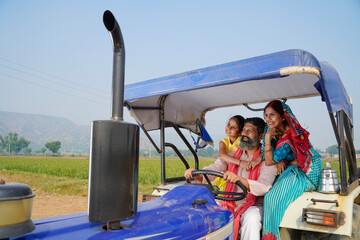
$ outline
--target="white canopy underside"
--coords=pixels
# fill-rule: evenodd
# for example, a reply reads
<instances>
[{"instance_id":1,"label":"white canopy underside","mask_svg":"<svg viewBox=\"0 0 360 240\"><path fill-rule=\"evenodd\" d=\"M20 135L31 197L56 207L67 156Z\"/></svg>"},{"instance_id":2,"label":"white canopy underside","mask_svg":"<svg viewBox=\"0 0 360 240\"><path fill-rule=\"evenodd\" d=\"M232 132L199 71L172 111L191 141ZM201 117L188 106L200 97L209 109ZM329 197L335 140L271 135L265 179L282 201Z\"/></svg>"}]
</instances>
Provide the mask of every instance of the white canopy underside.
<instances>
[{"instance_id":1,"label":"white canopy underside","mask_svg":"<svg viewBox=\"0 0 360 240\"><path fill-rule=\"evenodd\" d=\"M265 102L275 99L288 98L299 98L319 95L319 93L313 85L319 80L318 76L311 74L295 74L286 77L265 79L261 80L244 81L231 84L174 93L169 94L166 99L164 107L165 121L172 122L183 127L188 128L197 133L196 124L196 120L199 119L205 124L204 114L210 110L221 107L241 105L245 103L250 104ZM152 130L159 129L159 110L149 110L131 109L129 114L133 117L147 130ZM137 99L128 103L132 107L158 107L159 95Z\"/></svg>"}]
</instances>

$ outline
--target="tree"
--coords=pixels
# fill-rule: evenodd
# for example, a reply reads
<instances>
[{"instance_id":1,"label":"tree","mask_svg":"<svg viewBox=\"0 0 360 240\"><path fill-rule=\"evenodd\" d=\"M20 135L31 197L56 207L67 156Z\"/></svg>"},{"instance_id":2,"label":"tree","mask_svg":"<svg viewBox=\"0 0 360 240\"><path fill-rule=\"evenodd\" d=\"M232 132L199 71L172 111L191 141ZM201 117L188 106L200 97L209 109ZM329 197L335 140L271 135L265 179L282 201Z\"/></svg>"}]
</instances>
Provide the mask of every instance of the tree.
<instances>
[{"instance_id":1,"label":"tree","mask_svg":"<svg viewBox=\"0 0 360 240\"><path fill-rule=\"evenodd\" d=\"M44 147L42 148L41 148L40 152L43 154L48 150Z\"/></svg>"},{"instance_id":2,"label":"tree","mask_svg":"<svg viewBox=\"0 0 360 240\"><path fill-rule=\"evenodd\" d=\"M30 148L26 148L24 151L24 152L26 155L30 155L32 151L32 149Z\"/></svg>"},{"instance_id":3,"label":"tree","mask_svg":"<svg viewBox=\"0 0 360 240\"><path fill-rule=\"evenodd\" d=\"M323 153L324 151L318 148L315 148L315 152L316 151L319 153Z\"/></svg>"},{"instance_id":4,"label":"tree","mask_svg":"<svg viewBox=\"0 0 360 240\"><path fill-rule=\"evenodd\" d=\"M0 135L0 152L4 152L2 151L4 150L6 145L5 144L4 138Z\"/></svg>"},{"instance_id":5,"label":"tree","mask_svg":"<svg viewBox=\"0 0 360 240\"><path fill-rule=\"evenodd\" d=\"M59 141L54 141L52 142L47 142L45 145L46 148L50 150L53 154L57 153L57 152L61 147L61 142Z\"/></svg>"},{"instance_id":6,"label":"tree","mask_svg":"<svg viewBox=\"0 0 360 240\"><path fill-rule=\"evenodd\" d=\"M332 157L334 153L335 154L338 154L338 145L331 145L333 146L328 146L330 147L326 148L325 152L330 153Z\"/></svg>"},{"instance_id":7,"label":"tree","mask_svg":"<svg viewBox=\"0 0 360 240\"><path fill-rule=\"evenodd\" d=\"M9 153L9 154L13 153L17 154L21 152L22 149L26 149L29 146L30 142L31 141L27 140L23 137L20 137L19 139L18 133L14 133L10 132L7 136L4 137L0 136L0 150L4 150L3 149Z\"/></svg>"}]
</instances>

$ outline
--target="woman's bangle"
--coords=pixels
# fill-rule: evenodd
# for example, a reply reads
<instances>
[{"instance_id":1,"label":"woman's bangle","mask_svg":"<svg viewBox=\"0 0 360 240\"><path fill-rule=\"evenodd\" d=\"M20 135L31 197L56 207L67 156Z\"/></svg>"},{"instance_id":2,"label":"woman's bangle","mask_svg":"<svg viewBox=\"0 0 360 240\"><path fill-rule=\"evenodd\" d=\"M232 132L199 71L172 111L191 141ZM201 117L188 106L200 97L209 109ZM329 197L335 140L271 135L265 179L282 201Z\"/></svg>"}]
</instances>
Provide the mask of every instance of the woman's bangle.
<instances>
[{"instance_id":1,"label":"woman's bangle","mask_svg":"<svg viewBox=\"0 0 360 240\"><path fill-rule=\"evenodd\" d=\"M264 152L265 153L273 151L272 150L270 147L269 149L265 149Z\"/></svg>"}]
</instances>

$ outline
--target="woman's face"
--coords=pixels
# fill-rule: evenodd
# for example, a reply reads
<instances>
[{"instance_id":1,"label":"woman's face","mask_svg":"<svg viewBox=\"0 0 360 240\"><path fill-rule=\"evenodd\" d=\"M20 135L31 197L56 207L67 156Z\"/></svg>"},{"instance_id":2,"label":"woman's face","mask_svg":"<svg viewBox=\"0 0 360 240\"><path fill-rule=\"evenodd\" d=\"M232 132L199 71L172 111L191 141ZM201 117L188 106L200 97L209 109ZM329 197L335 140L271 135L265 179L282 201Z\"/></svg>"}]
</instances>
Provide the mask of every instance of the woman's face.
<instances>
[{"instance_id":1,"label":"woman's face","mask_svg":"<svg viewBox=\"0 0 360 240\"><path fill-rule=\"evenodd\" d=\"M225 133L228 137L233 138L237 139L236 138L240 135L240 130L236 121L237 120L232 119L231 118L225 128Z\"/></svg>"},{"instance_id":2,"label":"woman's face","mask_svg":"<svg viewBox=\"0 0 360 240\"><path fill-rule=\"evenodd\" d=\"M283 119L281 115L272 108L270 107L269 107L265 109L265 120L270 128L279 128L283 127Z\"/></svg>"}]
</instances>

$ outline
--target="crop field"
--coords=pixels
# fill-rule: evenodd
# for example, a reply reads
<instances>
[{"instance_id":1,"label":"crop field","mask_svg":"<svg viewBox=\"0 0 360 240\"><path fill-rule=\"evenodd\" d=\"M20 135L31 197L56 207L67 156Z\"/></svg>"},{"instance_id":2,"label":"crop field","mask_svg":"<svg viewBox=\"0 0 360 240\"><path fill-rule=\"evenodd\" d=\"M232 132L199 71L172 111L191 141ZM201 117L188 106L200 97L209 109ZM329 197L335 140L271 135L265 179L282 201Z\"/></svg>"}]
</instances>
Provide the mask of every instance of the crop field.
<instances>
[{"instance_id":1,"label":"crop field","mask_svg":"<svg viewBox=\"0 0 360 240\"><path fill-rule=\"evenodd\" d=\"M6 179L10 176L18 182L27 184L33 189L38 189L42 191L51 193L86 196L88 184L89 158L80 159L68 158L61 158L25 157L21 156L13 157L0 157L0 158L0 178ZM140 158L139 165L139 194L151 194L154 187L160 185L161 181L161 170L159 158L146 159ZM179 160L175 158L168 158L166 166L166 177L176 177L183 176L185 169L184 164ZM200 159L200 168L208 165L214 162L215 158L208 158L204 159ZM194 168L194 160L188 159L190 166Z\"/></svg>"},{"instance_id":2,"label":"crop field","mask_svg":"<svg viewBox=\"0 0 360 240\"><path fill-rule=\"evenodd\" d=\"M14 181L27 184L33 189L39 190L44 192L68 195L77 195L86 196L88 189L88 182L89 162L88 158L77 159L71 158L56 158L12 156L8 157L2 156L0 159L0 178L6 179L10 178L12 182ZM140 158L139 165L139 194L151 194L154 186L155 187L161 184L161 170L159 158ZM166 167L166 177L176 177L183 176L185 169L184 165L178 158L167 158ZM216 158L200 158L200 169L214 162ZM327 160L331 162L331 166L337 171L338 176L340 176L339 169L339 161ZM194 167L194 160L188 159L190 167Z\"/></svg>"}]
</instances>

